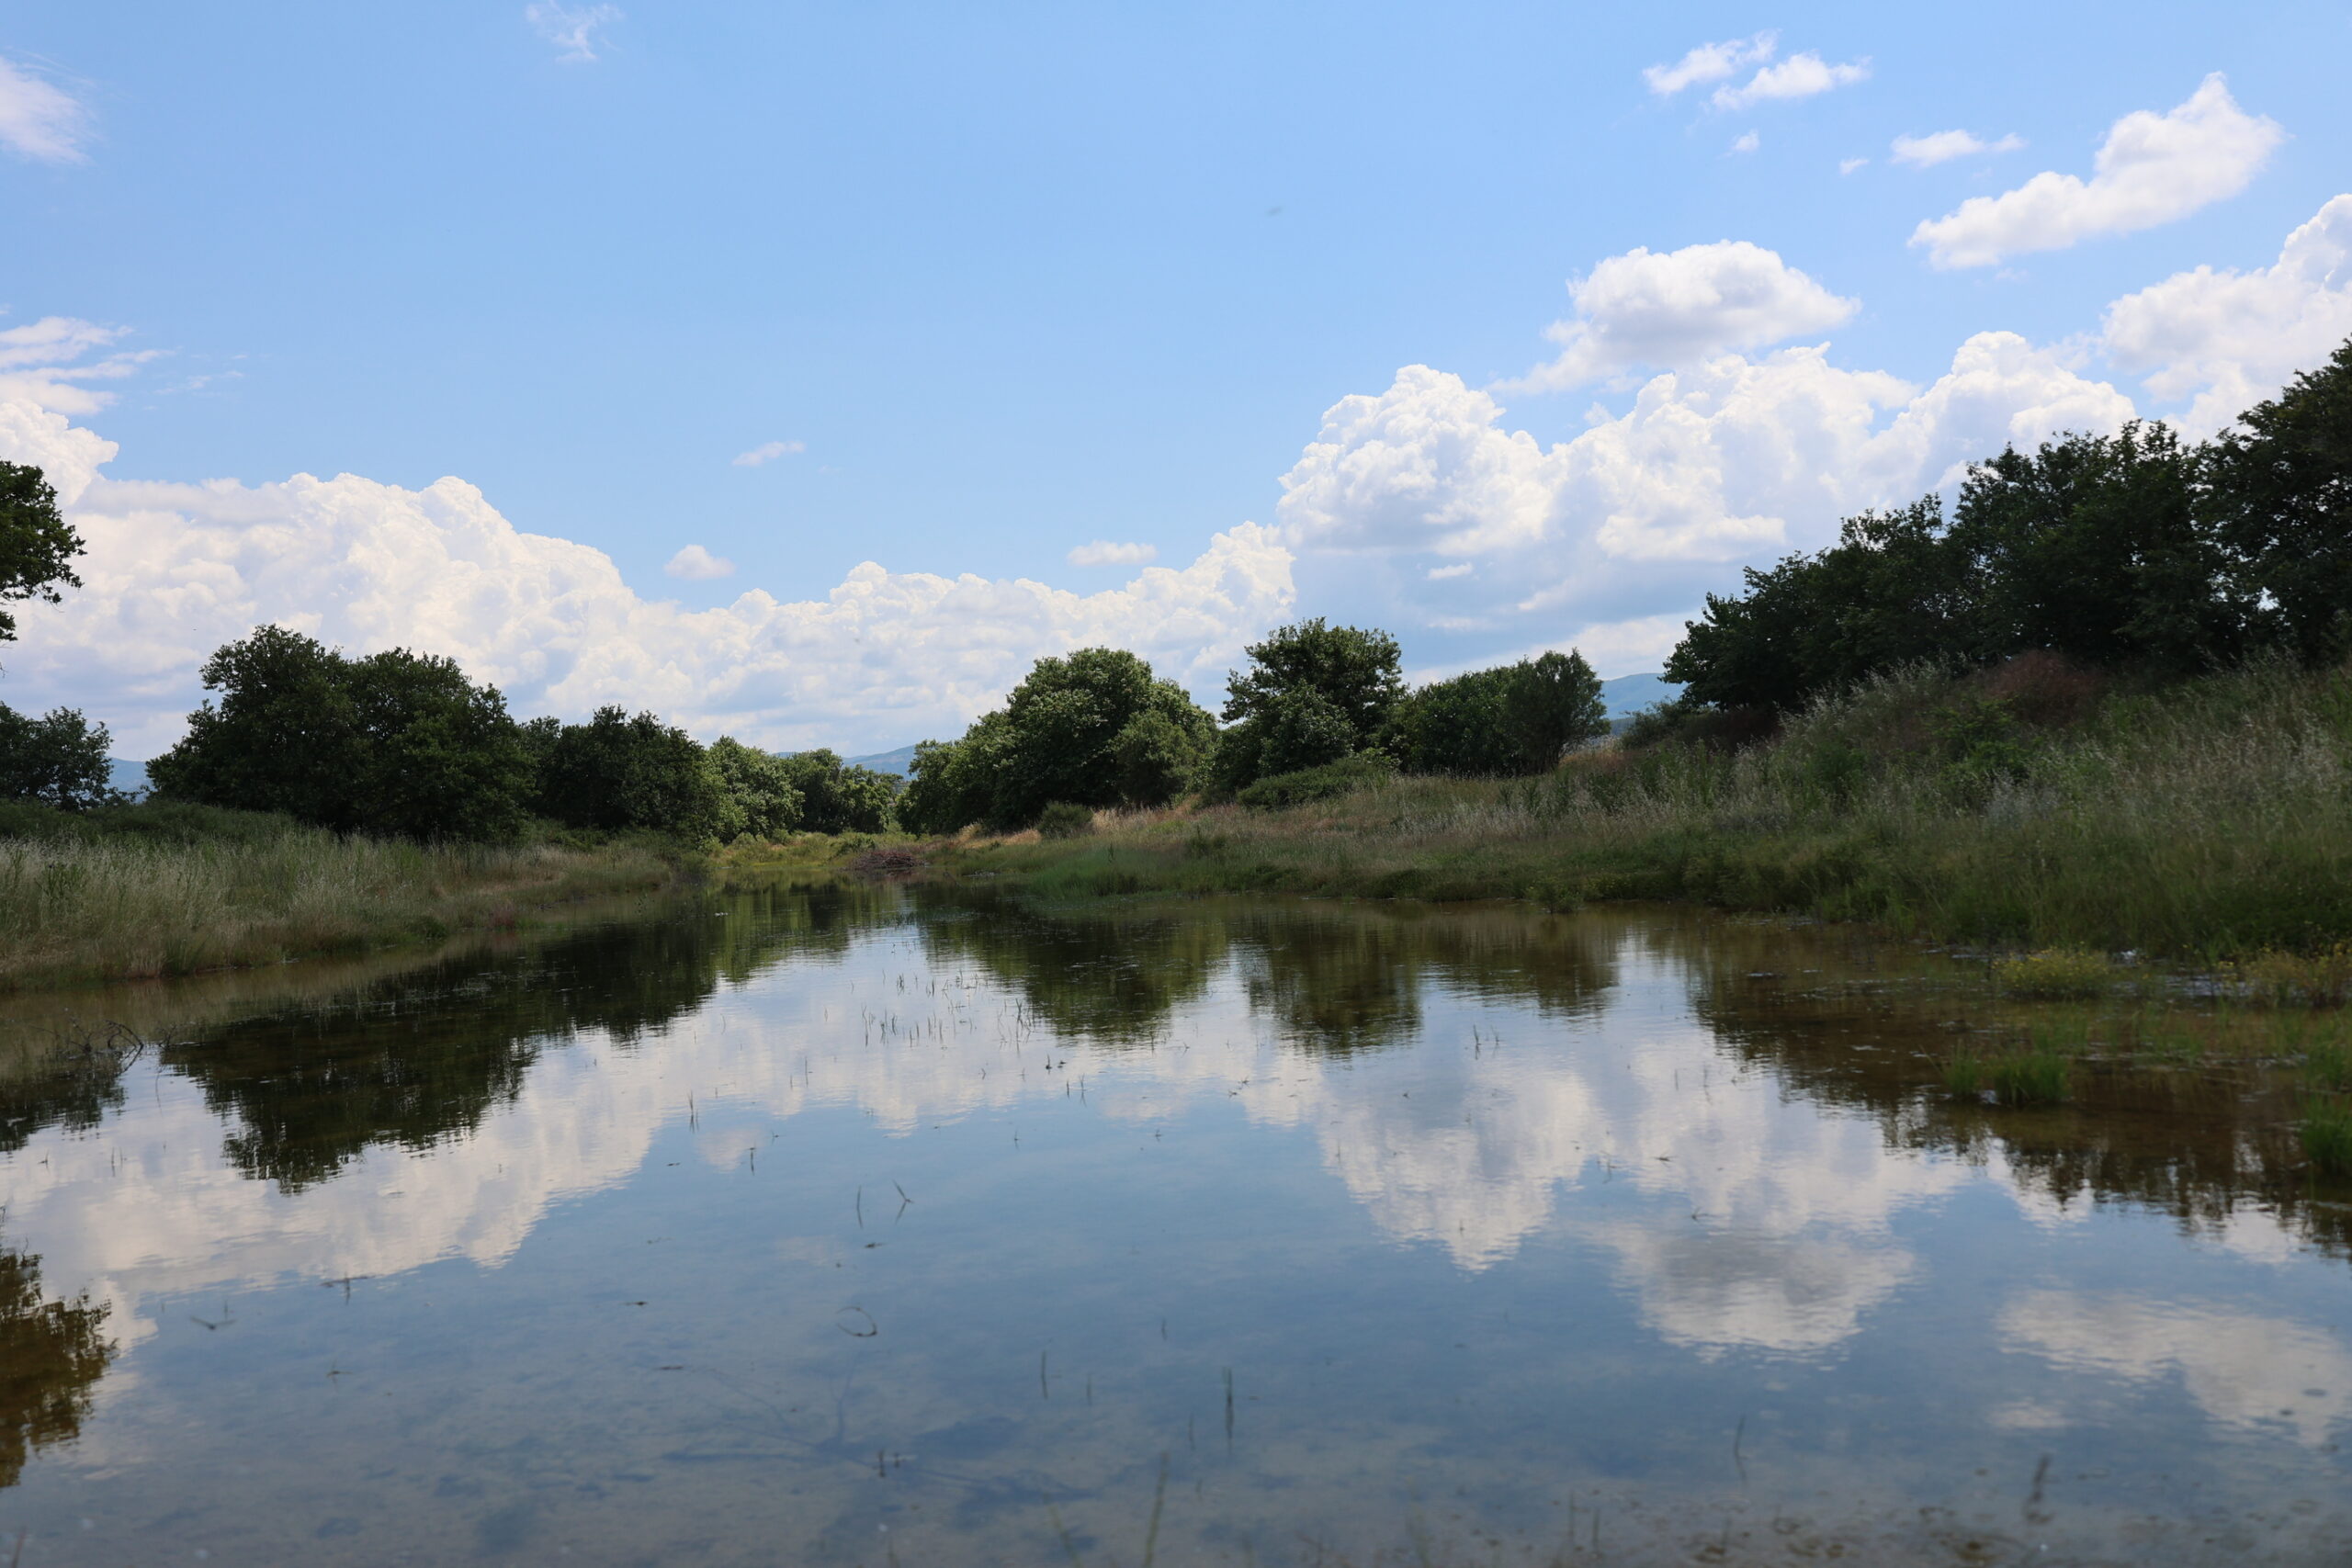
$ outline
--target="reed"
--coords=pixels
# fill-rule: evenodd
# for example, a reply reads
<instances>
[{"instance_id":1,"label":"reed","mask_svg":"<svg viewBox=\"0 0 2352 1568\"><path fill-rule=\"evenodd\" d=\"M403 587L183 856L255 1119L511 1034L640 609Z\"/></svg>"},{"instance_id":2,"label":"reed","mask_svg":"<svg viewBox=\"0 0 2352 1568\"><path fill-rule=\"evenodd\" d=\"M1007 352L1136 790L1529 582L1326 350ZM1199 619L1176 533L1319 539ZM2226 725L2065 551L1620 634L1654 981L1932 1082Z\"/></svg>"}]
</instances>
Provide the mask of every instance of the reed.
<instances>
[{"instance_id":1,"label":"reed","mask_svg":"<svg viewBox=\"0 0 2352 1568\"><path fill-rule=\"evenodd\" d=\"M1797 716L1774 740L1727 754L1689 745L1588 753L1533 781L1401 777L1283 811L1214 808L1102 816L1091 837L1053 842L959 840L938 847L943 867L1002 874L1040 897L1258 890L1435 899L1518 897L1565 908L1590 899L1652 897L1868 921L1907 933L2040 950L2009 977L2042 995L2087 995L2120 979L2100 955L2124 950L2210 962L2244 956L2275 995L2322 1004L2342 994L2337 944L2352 939L2352 679L2264 666L2145 695L2116 695L2070 728L2019 731L2015 771L1992 777L1956 769L1919 739L1918 716L1952 698L1952 679L1922 671L1881 679Z\"/></svg>"},{"instance_id":2,"label":"reed","mask_svg":"<svg viewBox=\"0 0 2352 1568\"><path fill-rule=\"evenodd\" d=\"M420 845L288 827L268 834L186 841L135 837L0 839L0 987L187 974L443 938L461 931L514 925L533 907L662 886L676 870L646 846L620 843L590 850L555 846Z\"/></svg>"}]
</instances>

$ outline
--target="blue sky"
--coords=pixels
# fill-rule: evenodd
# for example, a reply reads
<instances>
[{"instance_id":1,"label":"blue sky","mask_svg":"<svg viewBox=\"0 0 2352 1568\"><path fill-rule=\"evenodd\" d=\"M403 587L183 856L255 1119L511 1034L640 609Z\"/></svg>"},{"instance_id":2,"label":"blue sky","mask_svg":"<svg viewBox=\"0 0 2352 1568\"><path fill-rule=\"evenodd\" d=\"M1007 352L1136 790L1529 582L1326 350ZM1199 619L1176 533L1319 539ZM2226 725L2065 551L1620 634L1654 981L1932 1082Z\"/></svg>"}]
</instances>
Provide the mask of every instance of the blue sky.
<instances>
[{"instance_id":1,"label":"blue sky","mask_svg":"<svg viewBox=\"0 0 2352 1568\"><path fill-rule=\"evenodd\" d=\"M1212 694L1239 639L1295 613L1379 622L1429 671L1580 639L1608 673L1651 667L1702 591L1833 529L1837 513L1940 483L1967 444L2139 413L2199 416L2325 354L2351 280L2322 261L2273 276L2290 237L2352 187L2352 15L2339 5L2063 6L1043 6L456 3L186 6L25 0L0 17L0 184L14 220L0 265L0 329L85 322L72 351L17 342L18 435L0 418L0 455L41 459L60 421L117 446L83 491L94 588L0 657L0 701L74 701L152 750L194 698L193 663L240 620L281 619L351 644L444 645L535 712L617 700L785 743L880 746L954 728L1038 653L1100 637L1137 645ZM1717 367L1825 344L1826 392L1786 366L1740 383L1763 413L1701 441L1726 474L1703 496L1674 491L1694 458L1662 426L1566 448L1649 398L1705 417L1736 395ZM2014 341L1964 420L1925 404L1966 342L1996 332ZM2100 144L2130 115L2165 118L2140 187L2094 180ZM1917 229L2046 175L2095 186L2010 204L1939 248ZM1180 575L1224 535L1227 553L1186 580L1131 592L1146 547ZM498 527L603 551L620 587L581 552L512 545ZM1906 418L1924 433L1900 454L1854 444ZM433 563L447 556L481 574L455 603ZM345 491L284 493L299 474L367 481ZM503 525L427 486L459 478Z\"/></svg>"}]
</instances>

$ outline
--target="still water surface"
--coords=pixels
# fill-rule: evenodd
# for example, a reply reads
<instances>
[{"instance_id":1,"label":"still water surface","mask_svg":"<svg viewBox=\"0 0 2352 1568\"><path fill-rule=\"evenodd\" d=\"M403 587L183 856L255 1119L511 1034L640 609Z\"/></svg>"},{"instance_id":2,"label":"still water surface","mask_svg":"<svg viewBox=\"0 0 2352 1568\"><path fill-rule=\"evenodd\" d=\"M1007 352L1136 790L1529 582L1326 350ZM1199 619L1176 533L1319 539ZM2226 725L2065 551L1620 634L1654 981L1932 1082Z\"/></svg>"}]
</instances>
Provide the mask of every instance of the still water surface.
<instances>
[{"instance_id":1,"label":"still water surface","mask_svg":"<svg viewBox=\"0 0 2352 1568\"><path fill-rule=\"evenodd\" d=\"M1963 962L1830 933L1657 910L1577 914L1250 900L1023 913L872 888L775 888L710 895L672 918L458 961L204 1028L173 1044L9 1077L0 1096L0 1542L45 1563L1158 1563L1397 1562L2334 1562L2352 1557L2352 1303L2342 1207L2314 1199L2276 1128L2236 1116L2232 1090L2111 1092L2099 1108L2006 1111L1944 1101L1931 1063L1980 1006Z\"/></svg>"}]
</instances>

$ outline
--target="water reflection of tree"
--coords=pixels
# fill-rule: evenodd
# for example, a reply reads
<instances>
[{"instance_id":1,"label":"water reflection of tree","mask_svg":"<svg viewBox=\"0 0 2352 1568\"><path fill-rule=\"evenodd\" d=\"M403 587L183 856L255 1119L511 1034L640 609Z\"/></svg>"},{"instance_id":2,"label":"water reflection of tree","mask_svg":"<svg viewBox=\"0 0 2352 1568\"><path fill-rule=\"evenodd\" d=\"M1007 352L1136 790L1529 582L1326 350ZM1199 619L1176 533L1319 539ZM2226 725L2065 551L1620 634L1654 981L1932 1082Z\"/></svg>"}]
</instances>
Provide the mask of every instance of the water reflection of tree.
<instances>
[{"instance_id":1,"label":"water reflection of tree","mask_svg":"<svg viewBox=\"0 0 2352 1568\"><path fill-rule=\"evenodd\" d=\"M1572 922L1546 919L1518 909L1435 910L1411 906L1215 899L1171 903L1036 908L997 897L961 894L924 899L923 939L932 961L975 960L1059 1032L1116 1043L1158 1036L1178 1007L1204 995L1222 964L1234 963L1252 1010L1269 1018L1282 1039L1310 1052L1347 1055L1411 1039L1422 1026L1422 994L1430 985L1536 1005L1554 1013L1587 1010L1614 981L1613 950Z\"/></svg>"},{"instance_id":2,"label":"water reflection of tree","mask_svg":"<svg viewBox=\"0 0 2352 1568\"><path fill-rule=\"evenodd\" d=\"M378 985L329 1005L289 1008L164 1048L164 1064L201 1085L209 1107L233 1123L226 1152L244 1173L296 1190L331 1178L373 1145L422 1148L476 1126L489 1111L515 1096L537 1055L583 1030L599 1030L630 1044L700 1006L722 982L740 983L791 952L839 953L855 927L884 913L873 894L860 889L763 887L714 893L653 920L619 924L491 958L451 961Z\"/></svg>"},{"instance_id":3,"label":"water reflection of tree","mask_svg":"<svg viewBox=\"0 0 2352 1568\"><path fill-rule=\"evenodd\" d=\"M81 1300L70 1303L47 1302L41 1292L39 1258L0 1247L0 1489L15 1484L33 1450L74 1438L90 1407L90 1393L108 1365L115 1347L102 1333L107 1308Z\"/></svg>"},{"instance_id":4,"label":"water reflection of tree","mask_svg":"<svg viewBox=\"0 0 2352 1568\"><path fill-rule=\"evenodd\" d=\"M1024 1007L1059 1033L1110 1043L1128 1043L1157 1037L1176 1008L1203 995L1226 956L1227 943L1223 923L1179 913L1116 906L1042 914L1003 899L967 896L951 900L927 897L921 930L926 958L935 966L976 962L998 982L1019 994Z\"/></svg>"},{"instance_id":5,"label":"water reflection of tree","mask_svg":"<svg viewBox=\"0 0 2352 1568\"><path fill-rule=\"evenodd\" d=\"M1893 1145L1983 1159L1996 1151L2020 1184L2063 1205L2080 1201L2129 1203L2170 1215L2188 1228L2215 1233L2236 1212L2266 1210L2332 1249L2352 1252L2352 1215L2340 1192L2316 1194L2293 1133L2291 1097L2259 1071L2229 1065L2179 1071L2088 1063L2077 1071L2075 1098L2058 1107L2005 1108L1951 1101L1939 1091L1940 1064L1959 1049L1983 1047L2004 1019L1953 972L1922 975L1913 955L1842 932L1803 932L1696 923L1664 939L1689 974L1693 1010L1737 1061L1766 1069L1810 1100L1868 1112Z\"/></svg>"},{"instance_id":6,"label":"water reflection of tree","mask_svg":"<svg viewBox=\"0 0 2352 1568\"><path fill-rule=\"evenodd\" d=\"M59 1047L36 1054L17 1052L25 1059L9 1063L10 1070L0 1074L0 1155L18 1151L38 1131L53 1126L78 1133L94 1129L124 1100L119 1080L136 1043L119 1033L94 1033L85 1028Z\"/></svg>"}]
</instances>

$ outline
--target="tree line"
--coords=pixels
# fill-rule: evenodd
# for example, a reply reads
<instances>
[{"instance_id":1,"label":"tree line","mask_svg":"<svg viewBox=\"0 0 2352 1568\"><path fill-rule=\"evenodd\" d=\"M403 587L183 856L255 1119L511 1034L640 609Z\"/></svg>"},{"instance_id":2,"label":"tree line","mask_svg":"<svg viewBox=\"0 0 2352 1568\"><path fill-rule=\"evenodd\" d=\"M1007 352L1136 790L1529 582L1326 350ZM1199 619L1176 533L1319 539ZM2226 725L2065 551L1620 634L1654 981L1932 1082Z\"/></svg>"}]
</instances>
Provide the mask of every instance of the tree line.
<instances>
[{"instance_id":1,"label":"tree line","mask_svg":"<svg viewBox=\"0 0 2352 1568\"><path fill-rule=\"evenodd\" d=\"M2164 424L2132 423L2113 435L2066 434L2026 454L2012 447L1969 468L1948 517L1939 496L1845 520L1837 545L1746 572L1744 593L1711 596L1666 666L1686 709L1782 713L1867 677L1923 661L1979 668L2038 649L2084 665L2165 682L2270 657L2325 667L2352 656L2352 341L2309 372L2208 442L2188 444Z\"/></svg>"},{"instance_id":2,"label":"tree line","mask_svg":"<svg viewBox=\"0 0 2352 1568\"><path fill-rule=\"evenodd\" d=\"M1408 690L1401 674L1399 644L1385 632L1312 619L1280 628L1245 650L1249 668L1230 673L1221 723L1134 653L1099 647L1039 660L1001 707L978 718L958 740L919 745L899 814L910 831L944 833L972 825L1012 829L1046 820L1050 807L1153 807L1189 794L1274 806L1330 794L1391 772L1508 775L1541 772L1608 728L1598 678L1580 654L1554 652Z\"/></svg>"}]
</instances>

